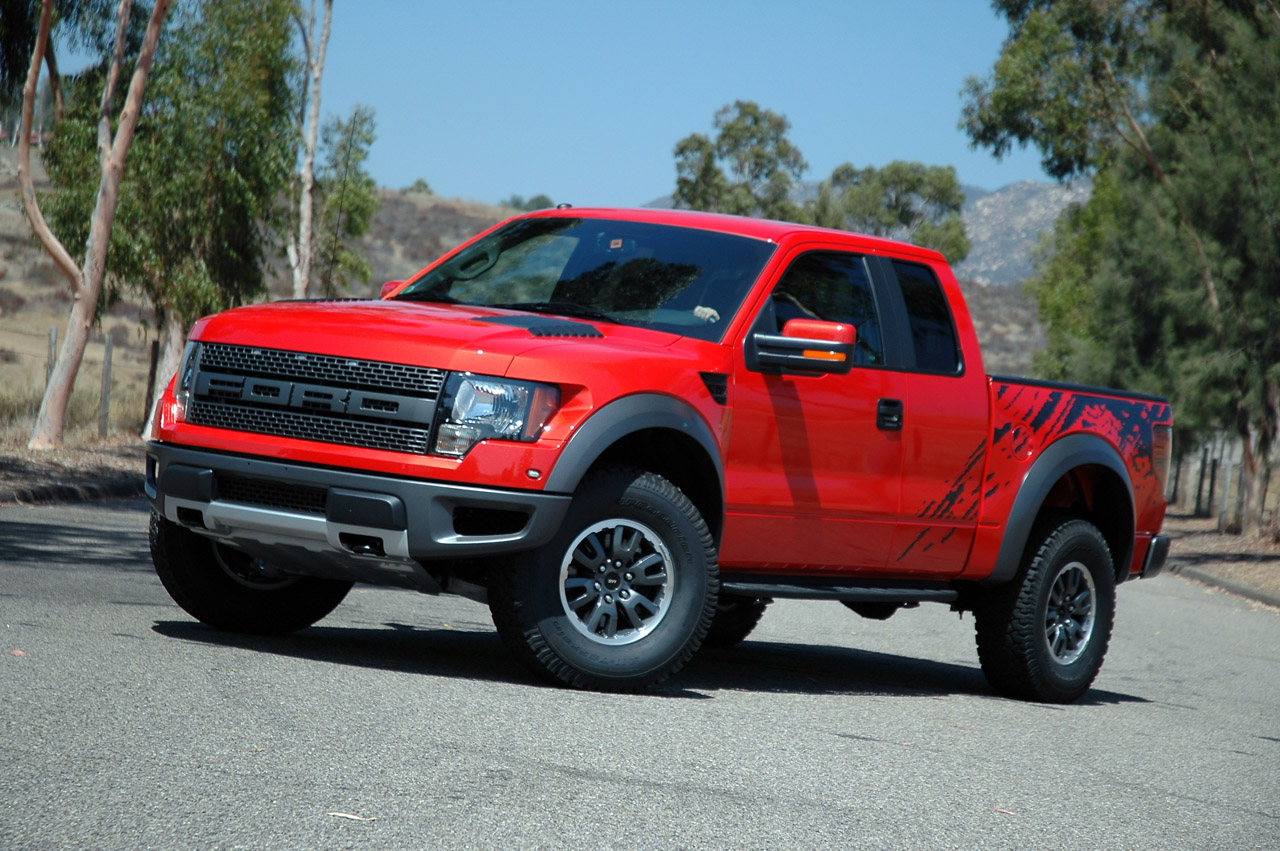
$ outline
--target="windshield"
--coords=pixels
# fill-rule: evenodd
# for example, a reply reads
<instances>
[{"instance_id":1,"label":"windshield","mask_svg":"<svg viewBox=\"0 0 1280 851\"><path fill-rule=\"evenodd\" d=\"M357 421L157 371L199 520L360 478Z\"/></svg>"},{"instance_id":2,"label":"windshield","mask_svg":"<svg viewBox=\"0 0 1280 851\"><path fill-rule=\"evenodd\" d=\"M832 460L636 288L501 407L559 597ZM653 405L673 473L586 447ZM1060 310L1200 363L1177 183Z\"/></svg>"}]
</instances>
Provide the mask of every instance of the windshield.
<instances>
[{"instance_id":1,"label":"windshield","mask_svg":"<svg viewBox=\"0 0 1280 851\"><path fill-rule=\"evenodd\" d=\"M716 342L736 311L775 247L768 241L672 226L606 220L556 217L518 220L490 235L414 280L396 299L508 308L647 327Z\"/></svg>"}]
</instances>

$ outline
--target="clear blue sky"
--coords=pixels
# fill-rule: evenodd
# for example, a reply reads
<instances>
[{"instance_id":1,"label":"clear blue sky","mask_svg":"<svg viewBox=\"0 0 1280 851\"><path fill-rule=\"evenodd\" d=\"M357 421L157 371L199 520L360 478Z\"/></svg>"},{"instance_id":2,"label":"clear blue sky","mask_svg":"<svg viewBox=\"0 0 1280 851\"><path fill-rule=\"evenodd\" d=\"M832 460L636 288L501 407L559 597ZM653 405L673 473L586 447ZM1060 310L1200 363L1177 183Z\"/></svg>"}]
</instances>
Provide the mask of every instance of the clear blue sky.
<instances>
[{"instance_id":1,"label":"clear blue sky","mask_svg":"<svg viewBox=\"0 0 1280 851\"><path fill-rule=\"evenodd\" d=\"M515 194L527 197L542 193L579 206L636 206L674 191L674 146L693 131L711 134L714 112L736 100L752 100L790 119L790 137L810 164L804 180L823 180L840 163L881 166L898 158L955 167L962 183L992 190L1023 180L1048 181L1035 150L1015 151L1001 163L984 150L972 151L958 126L964 78L989 74L1008 32L986 0L613 0L336 0L322 91L322 115L347 114L356 102L376 109L377 135L368 166L379 186L402 189L422 177L441 195L494 203Z\"/></svg>"},{"instance_id":2,"label":"clear blue sky","mask_svg":"<svg viewBox=\"0 0 1280 851\"><path fill-rule=\"evenodd\" d=\"M955 166L962 182L992 190L1022 180L1047 181L1034 151L1018 151L999 163L986 150L972 151L957 125L961 106L959 93L966 75L989 73L1008 29L984 0L758 0L611 2L607 0L420 2L336 0L321 102L324 114L345 113L358 101L377 109L377 137L368 166L378 184L398 189L424 177L438 194L490 202L541 193L579 205L640 205L674 189L674 144L692 132L711 133L714 111L737 99L753 100L791 120L791 138L811 165L805 179L823 179L841 162L881 166L897 158Z\"/></svg>"}]
</instances>

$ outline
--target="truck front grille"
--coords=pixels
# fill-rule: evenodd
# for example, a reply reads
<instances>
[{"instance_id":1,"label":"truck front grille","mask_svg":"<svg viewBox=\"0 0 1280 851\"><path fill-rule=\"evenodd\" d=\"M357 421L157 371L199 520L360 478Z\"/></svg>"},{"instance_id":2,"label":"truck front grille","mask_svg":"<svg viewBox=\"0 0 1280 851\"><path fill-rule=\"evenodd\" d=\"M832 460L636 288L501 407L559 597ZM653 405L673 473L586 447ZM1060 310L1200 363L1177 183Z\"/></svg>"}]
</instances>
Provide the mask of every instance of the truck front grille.
<instances>
[{"instance_id":1,"label":"truck front grille","mask_svg":"<svg viewBox=\"0 0 1280 851\"><path fill-rule=\"evenodd\" d=\"M438 396L445 377L445 370L399 364L222 344L206 344L201 349L200 370L329 384L346 387L401 391L408 395L434 399Z\"/></svg>"},{"instance_id":2,"label":"truck front grille","mask_svg":"<svg viewBox=\"0 0 1280 851\"><path fill-rule=\"evenodd\" d=\"M443 370L372 361L221 344L203 345L188 402L187 421L197 425L349 446L412 453L428 452L436 402L446 374Z\"/></svg>"}]
</instances>

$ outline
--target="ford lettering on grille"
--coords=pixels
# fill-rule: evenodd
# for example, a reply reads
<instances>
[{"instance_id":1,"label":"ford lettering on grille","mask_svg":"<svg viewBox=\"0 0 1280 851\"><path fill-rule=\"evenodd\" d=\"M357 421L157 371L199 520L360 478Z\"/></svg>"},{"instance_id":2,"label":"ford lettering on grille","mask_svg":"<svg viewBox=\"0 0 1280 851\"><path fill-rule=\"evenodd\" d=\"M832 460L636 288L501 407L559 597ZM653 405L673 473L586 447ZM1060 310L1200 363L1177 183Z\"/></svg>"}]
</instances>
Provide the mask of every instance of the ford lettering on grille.
<instances>
[{"instance_id":1,"label":"ford lettering on grille","mask_svg":"<svg viewBox=\"0 0 1280 851\"><path fill-rule=\"evenodd\" d=\"M194 424L354 446L418 453L427 451L437 398L445 376L444 370L325 356L212 344L202 352L187 418Z\"/></svg>"}]
</instances>

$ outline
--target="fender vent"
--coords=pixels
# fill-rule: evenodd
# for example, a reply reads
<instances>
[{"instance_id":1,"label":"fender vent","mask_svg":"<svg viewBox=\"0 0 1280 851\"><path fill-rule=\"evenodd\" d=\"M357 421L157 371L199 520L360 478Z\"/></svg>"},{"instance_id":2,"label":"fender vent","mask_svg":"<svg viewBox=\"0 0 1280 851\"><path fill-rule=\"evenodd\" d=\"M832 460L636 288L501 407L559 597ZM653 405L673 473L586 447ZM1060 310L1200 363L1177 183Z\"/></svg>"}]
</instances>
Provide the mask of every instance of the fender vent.
<instances>
[{"instance_id":1,"label":"fender vent","mask_svg":"<svg viewBox=\"0 0 1280 851\"><path fill-rule=\"evenodd\" d=\"M701 372L700 376L703 382L714 401L723 406L727 404L728 396L728 376L720 373L705 372Z\"/></svg>"}]
</instances>

